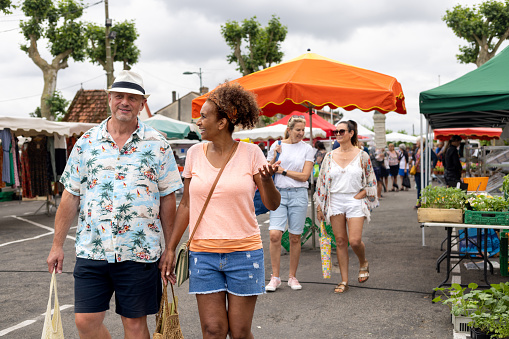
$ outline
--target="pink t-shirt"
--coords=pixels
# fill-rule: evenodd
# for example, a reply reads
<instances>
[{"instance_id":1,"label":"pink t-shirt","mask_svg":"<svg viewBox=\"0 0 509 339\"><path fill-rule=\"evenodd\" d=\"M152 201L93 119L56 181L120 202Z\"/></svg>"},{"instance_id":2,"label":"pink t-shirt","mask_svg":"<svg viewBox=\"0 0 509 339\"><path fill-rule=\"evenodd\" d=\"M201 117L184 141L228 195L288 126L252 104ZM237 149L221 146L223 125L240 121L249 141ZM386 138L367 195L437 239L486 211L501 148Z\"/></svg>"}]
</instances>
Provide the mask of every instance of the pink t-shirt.
<instances>
[{"instance_id":1,"label":"pink t-shirt","mask_svg":"<svg viewBox=\"0 0 509 339\"><path fill-rule=\"evenodd\" d=\"M243 239L260 233L255 214L253 199L255 191L255 183L252 177L258 173L258 169L268 163L258 145L240 142L235 153L226 166L218 182L196 233L193 239ZM185 167L183 173L183 178L192 178L189 189L190 209L190 217L189 221L190 229L189 234L191 234L215 179L220 169L212 166L205 154L205 144L198 144L191 147L187 153Z\"/></svg>"}]
</instances>

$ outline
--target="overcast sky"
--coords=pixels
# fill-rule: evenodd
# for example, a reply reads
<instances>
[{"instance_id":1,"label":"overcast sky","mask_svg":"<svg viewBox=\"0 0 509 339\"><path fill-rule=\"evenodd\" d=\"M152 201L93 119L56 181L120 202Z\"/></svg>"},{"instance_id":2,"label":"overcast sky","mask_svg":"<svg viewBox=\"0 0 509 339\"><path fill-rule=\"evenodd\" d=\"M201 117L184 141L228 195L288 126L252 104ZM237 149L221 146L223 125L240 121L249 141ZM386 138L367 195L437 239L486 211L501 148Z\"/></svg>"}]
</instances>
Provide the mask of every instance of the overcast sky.
<instances>
[{"instance_id":1,"label":"overcast sky","mask_svg":"<svg viewBox=\"0 0 509 339\"><path fill-rule=\"evenodd\" d=\"M109 0L109 16L115 21L134 20L140 36L136 42L141 51L140 61L132 68L143 76L146 90L151 96L148 101L151 111L155 112L171 102L171 92L176 91L181 98L190 91L198 91L200 78L196 75L182 75L186 71L198 72L201 67L203 84L211 89L226 79L236 79L242 75L235 70L236 65L226 63L226 57L230 52L220 33L220 26L228 20L242 21L255 15L264 27L273 14L279 16L282 23L288 27L287 37L282 46L285 61L305 53L308 48L313 52L329 58L396 77L403 87L408 114L388 113L386 122L387 128L396 131L403 129L410 133L418 133L420 120L418 100L419 93L450 81L476 68L474 64L458 64L455 56L464 41L456 37L441 19L447 9L451 9L460 1L444 0L412 1L406 0L279 0L235 1ZM25 117L39 105L43 84L42 72L18 46L24 41L18 27L22 16L18 10L11 15L0 16L0 115ZM70 61L68 68L59 71L57 87L70 102L78 89L102 89L106 87L106 77L101 66ZM104 2L87 8L84 20L104 24ZM345 113L345 117L367 126L373 126L372 113L354 111ZM41 54L49 61L50 55L40 43ZM473 5L482 1L462 0L462 4ZM85 0L85 4L94 4L99 0ZM122 65L117 63L114 70L121 71Z\"/></svg>"}]
</instances>

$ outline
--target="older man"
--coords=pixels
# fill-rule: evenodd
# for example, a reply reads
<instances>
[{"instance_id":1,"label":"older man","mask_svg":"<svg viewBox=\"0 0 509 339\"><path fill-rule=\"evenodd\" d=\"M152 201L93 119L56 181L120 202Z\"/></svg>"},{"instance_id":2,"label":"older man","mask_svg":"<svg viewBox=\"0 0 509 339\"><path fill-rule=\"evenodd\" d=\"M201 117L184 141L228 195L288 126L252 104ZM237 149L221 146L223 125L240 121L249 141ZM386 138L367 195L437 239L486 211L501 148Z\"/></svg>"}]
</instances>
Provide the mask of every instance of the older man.
<instances>
[{"instance_id":1,"label":"older man","mask_svg":"<svg viewBox=\"0 0 509 339\"><path fill-rule=\"evenodd\" d=\"M164 240L169 242L176 208L175 191L183 186L169 143L156 131L136 118L144 106L147 98L141 77L132 71L121 71L108 92L108 100L112 113L110 117L84 134L75 145L62 176L61 181L65 188L55 219L55 233L52 247L47 260L49 272L62 273L64 255L63 244L79 206L79 216L76 237L76 264L74 269L75 287L75 321L81 338L112 338L103 323L113 292L115 292L116 313L120 314L124 326L125 338L150 338L147 322L147 315L157 313L161 294L161 275L166 283L167 264L162 253L161 237L164 233Z\"/></svg>"}]
</instances>

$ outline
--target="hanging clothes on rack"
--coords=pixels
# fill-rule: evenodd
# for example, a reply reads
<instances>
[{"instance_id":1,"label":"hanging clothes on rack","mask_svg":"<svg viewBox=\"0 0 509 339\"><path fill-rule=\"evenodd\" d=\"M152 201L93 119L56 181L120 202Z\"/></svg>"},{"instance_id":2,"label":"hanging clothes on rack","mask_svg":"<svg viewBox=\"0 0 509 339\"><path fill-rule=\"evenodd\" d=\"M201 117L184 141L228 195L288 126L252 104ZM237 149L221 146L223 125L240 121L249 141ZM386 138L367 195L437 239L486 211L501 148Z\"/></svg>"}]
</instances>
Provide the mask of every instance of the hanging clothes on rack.
<instances>
[{"instance_id":1,"label":"hanging clothes on rack","mask_svg":"<svg viewBox=\"0 0 509 339\"><path fill-rule=\"evenodd\" d=\"M30 170L32 193L37 196L46 196L51 194L51 181L53 181L50 157L47 148L47 137L35 137L28 145L28 155Z\"/></svg>"},{"instance_id":2,"label":"hanging clothes on rack","mask_svg":"<svg viewBox=\"0 0 509 339\"><path fill-rule=\"evenodd\" d=\"M6 183L4 182L2 178L3 166L3 153L2 142L0 138L0 188L6 187Z\"/></svg>"},{"instance_id":3,"label":"hanging clothes on rack","mask_svg":"<svg viewBox=\"0 0 509 339\"><path fill-rule=\"evenodd\" d=\"M13 187L14 188L20 187L19 164L19 153L17 141L17 139L12 132L11 135L11 148L12 170L11 175L12 179Z\"/></svg>"},{"instance_id":4,"label":"hanging clothes on rack","mask_svg":"<svg viewBox=\"0 0 509 339\"><path fill-rule=\"evenodd\" d=\"M28 143L25 143L22 148L22 154L21 158L22 166L21 165L22 171L22 186L23 188L22 193L22 197L24 198L28 198L30 199L35 197L32 191L30 169L29 159L28 152Z\"/></svg>"},{"instance_id":5,"label":"hanging clothes on rack","mask_svg":"<svg viewBox=\"0 0 509 339\"><path fill-rule=\"evenodd\" d=\"M10 129L4 129L0 131L0 138L2 141L3 164L2 171L2 180L7 184L12 184L11 179L10 153L11 141L12 138Z\"/></svg>"}]
</instances>

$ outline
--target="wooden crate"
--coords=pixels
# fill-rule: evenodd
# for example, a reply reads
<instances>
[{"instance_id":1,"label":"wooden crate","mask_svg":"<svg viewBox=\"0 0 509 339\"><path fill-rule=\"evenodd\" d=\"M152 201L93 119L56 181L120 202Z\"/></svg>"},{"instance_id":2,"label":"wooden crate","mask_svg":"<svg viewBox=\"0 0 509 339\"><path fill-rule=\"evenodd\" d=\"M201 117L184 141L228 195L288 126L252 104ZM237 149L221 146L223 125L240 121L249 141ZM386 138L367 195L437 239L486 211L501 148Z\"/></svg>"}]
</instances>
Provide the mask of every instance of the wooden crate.
<instances>
[{"instance_id":1,"label":"wooden crate","mask_svg":"<svg viewBox=\"0 0 509 339\"><path fill-rule=\"evenodd\" d=\"M418 222L435 222L458 223L463 223L463 210L459 209L447 209L425 208L419 208L417 212Z\"/></svg>"}]
</instances>

